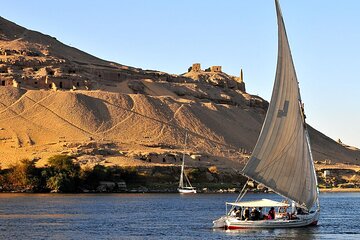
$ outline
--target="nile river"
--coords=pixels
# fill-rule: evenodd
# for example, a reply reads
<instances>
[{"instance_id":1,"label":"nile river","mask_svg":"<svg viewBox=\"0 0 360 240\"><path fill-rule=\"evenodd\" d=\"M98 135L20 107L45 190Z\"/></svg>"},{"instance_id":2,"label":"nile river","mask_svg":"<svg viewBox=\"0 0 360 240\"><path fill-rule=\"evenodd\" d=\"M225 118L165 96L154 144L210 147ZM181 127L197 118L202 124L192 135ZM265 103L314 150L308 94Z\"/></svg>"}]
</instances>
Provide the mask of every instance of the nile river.
<instances>
[{"instance_id":1,"label":"nile river","mask_svg":"<svg viewBox=\"0 0 360 240\"><path fill-rule=\"evenodd\" d=\"M182 196L178 194L73 194L69 195L49 194L0 194L0 239L138 239L278 239L360 239L360 193L321 193L320 197L321 205L321 215L318 227L313 227L294 229L256 230L227 231L221 230L213 231L212 226L212 220L224 214L225 210L224 201L234 201L237 194L199 194L187 196ZM256 197L278 199L274 194L248 194L248 200Z\"/></svg>"}]
</instances>

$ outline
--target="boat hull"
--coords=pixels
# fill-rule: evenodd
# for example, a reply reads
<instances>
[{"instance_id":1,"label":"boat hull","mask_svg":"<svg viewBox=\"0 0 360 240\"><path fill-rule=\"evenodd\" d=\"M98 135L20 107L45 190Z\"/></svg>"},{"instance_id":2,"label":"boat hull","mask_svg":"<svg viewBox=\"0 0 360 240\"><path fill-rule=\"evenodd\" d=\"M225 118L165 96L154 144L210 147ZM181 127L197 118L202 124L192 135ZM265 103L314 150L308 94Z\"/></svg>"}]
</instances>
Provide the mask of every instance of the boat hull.
<instances>
[{"instance_id":1,"label":"boat hull","mask_svg":"<svg viewBox=\"0 0 360 240\"><path fill-rule=\"evenodd\" d=\"M227 230L246 229L253 229L276 228L293 228L311 226L317 225L319 217L319 211L313 212L315 213L304 215L298 215L298 219L290 220L285 219L265 220L259 220L255 221L249 220L239 220L238 218L230 216L224 216L214 221L213 222L213 228L223 228Z\"/></svg>"},{"instance_id":2,"label":"boat hull","mask_svg":"<svg viewBox=\"0 0 360 240\"><path fill-rule=\"evenodd\" d=\"M192 194L197 193L196 189L178 189L179 193L184 194Z\"/></svg>"}]
</instances>

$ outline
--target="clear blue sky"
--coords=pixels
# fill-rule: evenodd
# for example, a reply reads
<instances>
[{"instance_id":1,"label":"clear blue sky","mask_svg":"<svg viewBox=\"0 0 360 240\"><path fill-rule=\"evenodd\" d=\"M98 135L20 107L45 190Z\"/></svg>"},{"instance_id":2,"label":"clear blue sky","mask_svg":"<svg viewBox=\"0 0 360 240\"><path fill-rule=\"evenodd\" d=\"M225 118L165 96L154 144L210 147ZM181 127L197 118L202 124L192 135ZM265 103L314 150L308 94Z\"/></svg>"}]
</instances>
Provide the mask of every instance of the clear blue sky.
<instances>
[{"instance_id":1,"label":"clear blue sky","mask_svg":"<svg viewBox=\"0 0 360 240\"><path fill-rule=\"evenodd\" d=\"M93 1L72 0L54 1L37 0L39 1L14 0L1 2L0 15L27 28L45 33L55 37L62 42L90 53L101 58L127 65L179 74L185 72L192 63L200 62L203 68L212 65L222 65L225 72L236 76L243 67L247 91L261 96L268 100L270 99L276 66L277 46L277 32L274 0L229 0L225 1L207 0L151 0ZM359 76L360 64L360 0L303 0L299 1L289 0L280 0L305 107L308 123L335 140L340 138L344 143L360 147L360 80Z\"/></svg>"}]
</instances>

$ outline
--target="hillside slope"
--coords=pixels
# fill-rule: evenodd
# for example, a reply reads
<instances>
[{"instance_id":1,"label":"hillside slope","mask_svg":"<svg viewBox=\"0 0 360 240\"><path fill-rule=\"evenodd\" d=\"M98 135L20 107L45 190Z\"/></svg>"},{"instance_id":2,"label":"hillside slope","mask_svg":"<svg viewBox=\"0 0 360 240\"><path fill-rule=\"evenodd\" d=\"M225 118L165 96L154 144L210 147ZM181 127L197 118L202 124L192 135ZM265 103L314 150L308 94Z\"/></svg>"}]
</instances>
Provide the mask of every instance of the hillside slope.
<instances>
[{"instance_id":1,"label":"hillside slope","mask_svg":"<svg viewBox=\"0 0 360 240\"><path fill-rule=\"evenodd\" d=\"M181 75L176 75L130 67L102 60L74 48L64 45L52 37L23 28L0 17L0 19L0 156L1 167L6 167L24 158L39 159L39 164L45 164L48 157L61 153L74 155L81 164L147 165L179 165L185 133L189 133L189 143L187 149L188 165L209 167L214 166L227 171L239 170L247 160L257 140L265 115L268 103L259 97L246 93L242 78L234 77L221 72L191 72ZM310 132L314 156L317 161L330 160L334 162L360 163L360 151L339 144L310 127Z\"/></svg>"},{"instance_id":2,"label":"hillside slope","mask_svg":"<svg viewBox=\"0 0 360 240\"><path fill-rule=\"evenodd\" d=\"M178 164L183 146L185 132L189 133L189 145L186 151L197 157L188 163L194 166L210 166L214 165L228 169L240 169L254 146L261 128L265 113L264 109L251 107L242 108L234 105L205 102L170 96L153 96L145 94L126 94L101 91L56 91L22 90L10 87L1 87L0 92L1 103L0 114L0 161L4 167L23 158L40 158L44 160L57 153L69 153L83 159L90 156L96 162L120 164L155 164ZM310 127L311 138L315 160L320 161L327 159L333 162L347 162L357 164L359 157L359 151L346 148ZM178 155L173 158L168 158L173 154ZM97 151L102 148L105 152Z\"/></svg>"}]
</instances>

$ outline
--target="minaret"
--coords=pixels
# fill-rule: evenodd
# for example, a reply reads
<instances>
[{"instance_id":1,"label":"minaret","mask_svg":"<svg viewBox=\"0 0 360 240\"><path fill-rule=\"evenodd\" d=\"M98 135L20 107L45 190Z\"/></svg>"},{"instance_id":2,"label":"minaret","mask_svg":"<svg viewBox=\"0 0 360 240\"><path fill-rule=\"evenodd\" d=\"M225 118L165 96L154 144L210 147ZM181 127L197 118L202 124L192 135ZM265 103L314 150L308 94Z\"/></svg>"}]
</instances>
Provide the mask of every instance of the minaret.
<instances>
[{"instance_id":1,"label":"minaret","mask_svg":"<svg viewBox=\"0 0 360 240\"><path fill-rule=\"evenodd\" d=\"M240 82L243 82L243 71L241 67L240 75L239 79L240 77Z\"/></svg>"}]
</instances>

